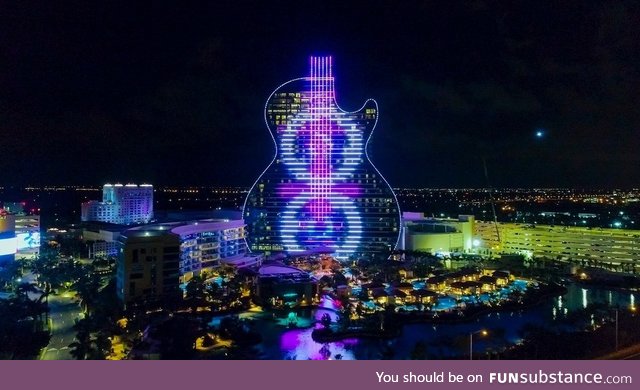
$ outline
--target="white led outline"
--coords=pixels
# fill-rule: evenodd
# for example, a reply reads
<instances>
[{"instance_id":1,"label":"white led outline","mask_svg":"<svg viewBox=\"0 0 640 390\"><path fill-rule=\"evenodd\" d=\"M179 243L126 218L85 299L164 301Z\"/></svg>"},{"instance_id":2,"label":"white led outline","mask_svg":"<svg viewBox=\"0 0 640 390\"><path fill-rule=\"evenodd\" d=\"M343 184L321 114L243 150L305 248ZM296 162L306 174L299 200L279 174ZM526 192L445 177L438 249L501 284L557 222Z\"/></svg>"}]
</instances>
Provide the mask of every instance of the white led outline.
<instances>
[{"instance_id":1,"label":"white led outline","mask_svg":"<svg viewBox=\"0 0 640 390\"><path fill-rule=\"evenodd\" d=\"M368 146L377 126L380 115L379 106L376 100L369 97L359 109L352 111L344 110L338 103L336 99L336 93L332 98L335 105L344 114L355 114L365 108L370 101L374 103L376 110L376 116L374 124L366 141L364 147L365 156L376 172L383 180L390 190L397 206L399 227L395 246L394 250L398 248L401 239L402 221L402 214L400 209L400 205L397 199L395 192L385 177L381 173L371 159L368 152ZM251 187L248 193L243 206L243 219L245 216L246 206L251 193L264 174L266 173L276 160L278 155L279 147L272 130L267 119L267 110L269 101L278 90L291 83L302 80L306 81L310 81L311 77L298 77L284 82L274 89L265 102L263 114L265 123L274 144L274 156L269 164L258 177ZM248 249L251 253L246 237L244 239Z\"/></svg>"},{"instance_id":2,"label":"white led outline","mask_svg":"<svg viewBox=\"0 0 640 390\"><path fill-rule=\"evenodd\" d=\"M332 201L344 216L348 226L348 231L342 245L328 245L329 248L335 249L336 258L345 259L357 249L361 244L363 229L361 216L354 201L343 195L335 195L332 193L331 198L335 198L336 202ZM293 218L304 205L308 203L305 199L311 199L312 195L307 192L304 192L291 200L282 214L287 214L281 218L277 227L280 234L282 245L287 252L303 251L305 246L300 244L296 236L302 232L296 225L303 221ZM292 234L281 234L283 233L294 233ZM341 253L345 253L344 257Z\"/></svg>"},{"instance_id":3,"label":"white led outline","mask_svg":"<svg viewBox=\"0 0 640 390\"><path fill-rule=\"evenodd\" d=\"M264 120L275 147L274 155L271 162L269 164L262 172L255 181L248 192L243 205L242 214L243 220L245 217L245 212L248 199L251 193L254 188L262 178L276 160L278 155L278 146L277 142L269 125L267 118L267 110L269 101L276 92L283 87L288 84L297 81L306 79L306 77L302 77L298 78L292 79L283 83L273 90L267 99L264 106L263 117ZM250 253L251 249L248 244L246 236L245 239L245 244Z\"/></svg>"}]
</instances>

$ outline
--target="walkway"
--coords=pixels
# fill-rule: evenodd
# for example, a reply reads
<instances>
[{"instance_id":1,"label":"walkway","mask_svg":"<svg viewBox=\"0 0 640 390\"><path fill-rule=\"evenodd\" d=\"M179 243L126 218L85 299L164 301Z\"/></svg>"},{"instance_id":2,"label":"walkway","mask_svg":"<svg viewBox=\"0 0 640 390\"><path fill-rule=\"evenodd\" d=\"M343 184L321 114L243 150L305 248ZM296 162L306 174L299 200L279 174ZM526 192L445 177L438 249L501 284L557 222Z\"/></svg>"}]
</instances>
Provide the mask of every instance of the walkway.
<instances>
[{"instance_id":1,"label":"walkway","mask_svg":"<svg viewBox=\"0 0 640 390\"><path fill-rule=\"evenodd\" d=\"M69 352L69 346L74 340L75 336L75 332L73 328L76 319L80 319L81 309L73 297L75 293L67 292L60 295L50 295L48 299L50 311L50 320L51 338L49 344L43 351L40 356L40 360L69 360L73 359Z\"/></svg>"}]
</instances>

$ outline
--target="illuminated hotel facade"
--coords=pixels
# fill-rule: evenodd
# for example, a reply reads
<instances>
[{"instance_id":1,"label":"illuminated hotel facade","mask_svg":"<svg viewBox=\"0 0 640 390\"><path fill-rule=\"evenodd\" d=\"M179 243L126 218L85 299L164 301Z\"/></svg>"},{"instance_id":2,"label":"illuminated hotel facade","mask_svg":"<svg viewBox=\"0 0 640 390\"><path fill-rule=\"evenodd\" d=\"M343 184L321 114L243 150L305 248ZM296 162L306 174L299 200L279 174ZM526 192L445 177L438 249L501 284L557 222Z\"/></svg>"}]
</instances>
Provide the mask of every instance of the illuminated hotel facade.
<instances>
[{"instance_id":1,"label":"illuminated hotel facade","mask_svg":"<svg viewBox=\"0 0 640 390\"><path fill-rule=\"evenodd\" d=\"M640 230L632 230L609 228L595 228L564 226L536 225L509 223L500 223L476 221L475 228L480 252L485 254L494 255L500 253L516 253L531 257L540 257L568 261L574 261L580 264L597 266L610 265L614 266L616 270L629 272L640 268Z\"/></svg>"},{"instance_id":2,"label":"illuminated hotel facade","mask_svg":"<svg viewBox=\"0 0 640 390\"><path fill-rule=\"evenodd\" d=\"M120 184L105 184L103 187L103 197L102 201L90 201L82 204L81 209L81 220L87 222L89 221L110 223L122 225L127 225L145 223L150 222L153 217L153 186L149 184L128 184L124 185Z\"/></svg>"},{"instance_id":3,"label":"illuminated hotel facade","mask_svg":"<svg viewBox=\"0 0 640 390\"><path fill-rule=\"evenodd\" d=\"M370 161L367 152L368 142L378 120L378 106L374 100L368 99L360 110L352 112L343 111L335 101L334 81L331 57L310 57L310 76L288 81L276 89L270 96L265 106L265 121L272 135L277 150L273 160L249 191L243 211L249 230L248 244L252 251L298 253L316 250L332 251L336 257L345 259L353 255L390 251L397 247L400 233L400 213L395 195L385 179Z\"/></svg>"},{"instance_id":4,"label":"illuminated hotel facade","mask_svg":"<svg viewBox=\"0 0 640 390\"><path fill-rule=\"evenodd\" d=\"M117 259L117 273L116 282L118 297L124 303L139 299L150 299L179 294L178 288L180 284L187 282L196 275L209 274L213 270L225 265L237 268L259 265L262 259L256 256L248 256L245 238L245 222L241 219L234 220L226 219L201 219L199 220L151 224L133 228L123 231L118 238L119 251Z\"/></svg>"},{"instance_id":5,"label":"illuminated hotel facade","mask_svg":"<svg viewBox=\"0 0 640 390\"><path fill-rule=\"evenodd\" d=\"M400 249L448 255L459 253L474 253L486 256L496 257L502 254L521 254L528 258L545 258L575 263L579 265L603 267L626 272L640 271L640 230L633 230L610 228L593 228L570 226L535 225L512 223L500 223L496 224L492 221L477 221L472 215L460 215L457 219L439 218L426 218L422 213L407 212L403 214L403 245Z\"/></svg>"}]
</instances>

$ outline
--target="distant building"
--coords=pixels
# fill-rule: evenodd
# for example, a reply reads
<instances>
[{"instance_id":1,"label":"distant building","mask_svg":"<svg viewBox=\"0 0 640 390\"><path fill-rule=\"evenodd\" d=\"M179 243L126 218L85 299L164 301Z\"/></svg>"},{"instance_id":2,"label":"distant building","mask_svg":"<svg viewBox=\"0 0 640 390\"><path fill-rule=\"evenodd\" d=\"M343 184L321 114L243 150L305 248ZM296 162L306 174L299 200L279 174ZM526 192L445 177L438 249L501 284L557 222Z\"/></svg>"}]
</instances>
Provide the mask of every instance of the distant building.
<instances>
[{"instance_id":1,"label":"distant building","mask_svg":"<svg viewBox=\"0 0 640 390\"><path fill-rule=\"evenodd\" d=\"M544 257L557 260L574 261L587 265L598 265L611 264L627 272L640 268L640 230L633 230L609 228L598 228L521 224L513 223L500 223L476 221L476 238L479 242L481 250L487 254L494 255L501 253L515 253L522 254L528 257Z\"/></svg>"},{"instance_id":2,"label":"distant building","mask_svg":"<svg viewBox=\"0 0 640 390\"><path fill-rule=\"evenodd\" d=\"M423 213L411 212L404 212L402 220L402 239L401 241L402 249L410 251L417 251L448 255L452 253L470 253L473 249L473 239L475 219L472 215L460 215L457 219L445 218L433 218L425 217Z\"/></svg>"},{"instance_id":3,"label":"distant building","mask_svg":"<svg viewBox=\"0 0 640 390\"><path fill-rule=\"evenodd\" d=\"M15 260L15 256L17 249L17 243L15 229L15 216L1 209L0 210L0 264L10 262Z\"/></svg>"},{"instance_id":4,"label":"distant building","mask_svg":"<svg viewBox=\"0 0 640 390\"><path fill-rule=\"evenodd\" d=\"M118 255L118 240L122 231L126 230L126 226L104 223L85 223L82 229L82 241L86 243L88 250L88 256L90 259L114 257Z\"/></svg>"},{"instance_id":5,"label":"distant building","mask_svg":"<svg viewBox=\"0 0 640 390\"><path fill-rule=\"evenodd\" d=\"M81 221L89 221L104 222L122 225L149 223L153 217L153 186L149 184L128 184L124 185L120 184L105 184L103 187L103 197L102 201L90 201L82 204L81 209Z\"/></svg>"},{"instance_id":6,"label":"distant building","mask_svg":"<svg viewBox=\"0 0 640 390\"><path fill-rule=\"evenodd\" d=\"M147 225L133 228L120 232L118 240L119 246L117 284L119 297L125 304L136 299L154 299L173 292L173 287L189 281L193 277L226 265L238 268L260 265L261 257L248 255L245 237L245 225L243 219L202 219L193 221L170 222ZM177 252L177 263L174 265L174 256Z\"/></svg>"},{"instance_id":7,"label":"distant building","mask_svg":"<svg viewBox=\"0 0 640 390\"><path fill-rule=\"evenodd\" d=\"M2 207L5 211L10 213L13 214L22 215L26 214L25 207L25 203L23 202L1 202L3 203Z\"/></svg>"},{"instance_id":8,"label":"distant building","mask_svg":"<svg viewBox=\"0 0 640 390\"><path fill-rule=\"evenodd\" d=\"M15 224L17 257L22 258L32 258L38 255L39 253L41 243L40 220L40 215L19 214L15 216Z\"/></svg>"}]
</instances>

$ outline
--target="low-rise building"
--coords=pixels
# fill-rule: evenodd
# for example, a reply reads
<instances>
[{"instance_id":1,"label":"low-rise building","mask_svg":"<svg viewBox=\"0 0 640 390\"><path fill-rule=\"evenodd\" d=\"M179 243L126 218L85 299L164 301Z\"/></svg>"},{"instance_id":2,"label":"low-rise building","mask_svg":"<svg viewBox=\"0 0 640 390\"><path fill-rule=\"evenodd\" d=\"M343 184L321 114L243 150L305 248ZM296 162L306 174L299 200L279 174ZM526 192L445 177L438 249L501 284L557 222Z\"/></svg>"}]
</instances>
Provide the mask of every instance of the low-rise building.
<instances>
[{"instance_id":1,"label":"low-rise building","mask_svg":"<svg viewBox=\"0 0 640 390\"><path fill-rule=\"evenodd\" d=\"M255 283L256 287L255 299L258 304L266 306L305 305L310 305L318 293L318 286L317 282L309 273L296 268L287 266L279 263L272 263L261 267L258 272L257 279Z\"/></svg>"},{"instance_id":2,"label":"low-rise building","mask_svg":"<svg viewBox=\"0 0 640 390\"><path fill-rule=\"evenodd\" d=\"M409 212L404 212L402 221L403 225L401 244L401 250L426 252L437 254L448 255L454 253L470 253L473 249L474 217L470 215L460 215L457 219L445 218L435 218L425 217L423 213Z\"/></svg>"},{"instance_id":3,"label":"low-rise building","mask_svg":"<svg viewBox=\"0 0 640 390\"><path fill-rule=\"evenodd\" d=\"M569 226L536 225L512 223L500 223L477 221L476 226L476 238L482 251L489 255L516 253L533 258L547 258L557 260L572 261L586 265L612 265L616 270L630 272L640 270L640 230L633 230L614 228L596 228Z\"/></svg>"}]
</instances>

